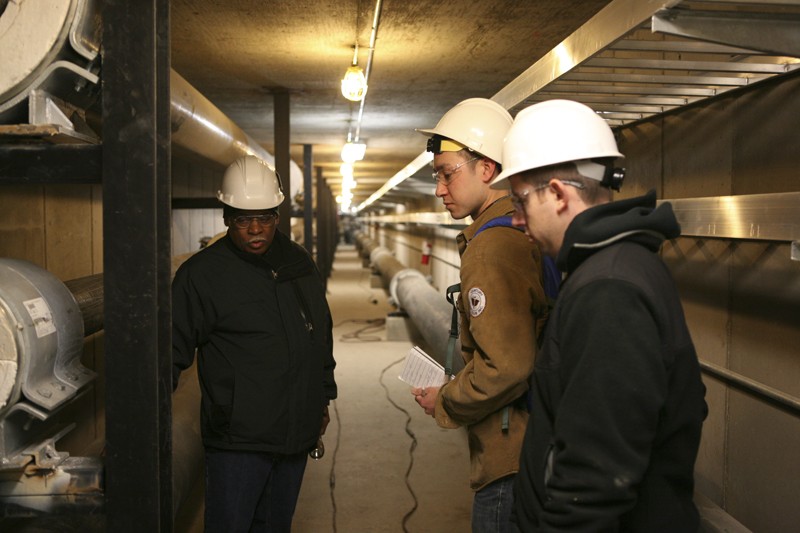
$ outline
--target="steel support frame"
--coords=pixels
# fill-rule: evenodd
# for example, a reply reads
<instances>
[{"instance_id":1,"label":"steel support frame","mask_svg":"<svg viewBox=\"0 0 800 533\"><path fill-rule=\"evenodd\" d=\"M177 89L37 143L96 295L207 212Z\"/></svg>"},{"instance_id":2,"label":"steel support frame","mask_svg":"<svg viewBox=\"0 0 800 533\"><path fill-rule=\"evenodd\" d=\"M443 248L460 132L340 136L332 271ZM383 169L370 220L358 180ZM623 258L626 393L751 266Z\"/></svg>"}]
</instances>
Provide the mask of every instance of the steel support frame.
<instances>
[{"instance_id":1,"label":"steel support frame","mask_svg":"<svg viewBox=\"0 0 800 533\"><path fill-rule=\"evenodd\" d=\"M138 2L107 0L104 5L103 110L103 240L105 309L104 313L106 376L106 530L116 532L171 532L173 527L171 441L171 398L170 199L170 109L169 0L145 0Z\"/></svg>"},{"instance_id":2,"label":"steel support frame","mask_svg":"<svg viewBox=\"0 0 800 533\"><path fill-rule=\"evenodd\" d=\"M274 108L275 166L282 183L282 187L286 198L279 208L280 219L278 229L289 237L291 233L291 215L292 207L290 169L290 96L288 90L275 91L273 96Z\"/></svg>"},{"instance_id":3,"label":"steel support frame","mask_svg":"<svg viewBox=\"0 0 800 533\"><path fill-rule=\"evenodd\" d=\"M50 184L54 183L65 184L97 184L101 182L102 148L98 145L59 144L55 145L41 144L9 144L0 146L0 166L2 173L0 184L6 185L15 184Z\"/></svg>"},{"instance_id":4,"label":"steel support frame","mask_svg":"<svg viewBox=\"0 0 800 533\"><path fill-rule=\"evenodd\" d=\"M313 207L314 193L312 185L313 153L313 146L306 143L303 147L304 166L303 164L303 206L304 248L313 256L314 251L313 220Z\"/></svg>"}]
</instances>

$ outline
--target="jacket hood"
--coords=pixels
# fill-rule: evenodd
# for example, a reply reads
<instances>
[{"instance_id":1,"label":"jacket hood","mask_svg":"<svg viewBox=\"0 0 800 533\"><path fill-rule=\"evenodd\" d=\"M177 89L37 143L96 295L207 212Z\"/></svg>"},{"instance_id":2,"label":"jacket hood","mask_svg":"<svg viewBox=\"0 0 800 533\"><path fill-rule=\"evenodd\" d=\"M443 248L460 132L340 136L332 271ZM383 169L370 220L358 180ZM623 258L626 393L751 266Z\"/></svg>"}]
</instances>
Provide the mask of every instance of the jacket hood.
<instances>
[{"instance_id":1,"label":"jacket hood","mask_svg":"<svg viewBox=\"0 0 800 533\"><path fill-rule=\"evenodd\" d=\"M577 215L566 230L562 247L557 258L557 265L560 270L571 273L588 257L600 249L623 240L637 243L655 252L659 249L664 240L680 236L680 226L675 217L670 203L665 202L656 208L656 190L651 190L645 195L594 206Z\"/></svg>"}]
</instances>

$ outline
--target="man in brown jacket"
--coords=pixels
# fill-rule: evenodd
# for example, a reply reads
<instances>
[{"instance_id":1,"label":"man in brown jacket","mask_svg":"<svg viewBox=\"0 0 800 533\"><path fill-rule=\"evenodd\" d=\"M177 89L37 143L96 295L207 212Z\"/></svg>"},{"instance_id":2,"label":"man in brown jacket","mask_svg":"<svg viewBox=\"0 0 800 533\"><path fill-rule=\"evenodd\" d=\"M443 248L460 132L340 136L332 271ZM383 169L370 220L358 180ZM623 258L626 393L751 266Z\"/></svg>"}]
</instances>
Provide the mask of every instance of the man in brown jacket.
<instances>
[{"instance_id":1,"label":"man in brown jacket","mask_svg":"<svg viewBox=\"0 0 800 533\"><path fill-rule=\"evenodd\" d=\"M457 238L461 260L460 293L456 303L460 320L460 338L464 368L441 388L411 389L417 401L444 428L467 427L471 461L470 485L475 492L472 515L472 532L506 532L513 499L512 489L519 462L519 454L528 418L527 403L528 379L533 369L537 336L548 311L542 283L541 255L522 232L511 226L510 219L514 211L508 192L491 189L489 185L500 172L503 139L512 122L511 116L499 104L487 99L473 98L461 102L445 114L433 130L418 130L430 137L427 150L432 151L437 195L454 219L472 218L473 222Z\"/></svg>"}]
</instances>

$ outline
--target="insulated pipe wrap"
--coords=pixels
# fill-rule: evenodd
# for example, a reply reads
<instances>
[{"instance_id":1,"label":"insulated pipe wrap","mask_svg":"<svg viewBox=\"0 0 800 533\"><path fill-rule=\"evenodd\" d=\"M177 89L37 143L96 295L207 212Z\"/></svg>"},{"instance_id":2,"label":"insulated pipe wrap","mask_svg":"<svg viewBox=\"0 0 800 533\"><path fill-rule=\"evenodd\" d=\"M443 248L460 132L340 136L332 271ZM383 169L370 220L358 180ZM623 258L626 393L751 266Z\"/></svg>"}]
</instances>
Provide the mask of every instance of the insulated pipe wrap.
<instances>
[{"instance_id":1,"label":"insulated pipe wrap","mask_svg":"<svg viewBox=\"0 0 800 533\"><path fill-rule=\"evenodd\" d=\"M384 288L389 288L392 278L406 268L403 264L399 262L387 248L383 247L376 247L370 254L370 262L379 273L383 281Z\"/></svg>"},{"instance_id":2,"label":"insulated pipe wrap","mask_svg":"<svg viewBox=\"0 0 800 533\"><path fill-rule=\"evenodd\" d=\"M408 268L398 261L387 248L382 247L363 234L356 234L356 243L364 256L368 255L372 265L378 272L399 308L406 312L427 343L431 356L443 365L446 355L453 309L444 296L435 290L428 282L422 273L415 269ZM454 350L453 365L456 372L463 367L463 361L460 355L460 343L456 342Z\"/></svg>"},{"instance_id":3,"label":"insulated pipe wrap","mask_svg":"<svg viewBox=\"0 0 800 533\"><path fill-rule=\"evenodd\" d=\"M0 391L0 416L23 398L36 407L51 411L75 396L76 392L93 379L95 374L80 364L83 347L83 325L78 305L69 290L52 274L32 263L15 259L1 258L0 263L0 324L4 333L0 338Z\"/></svg>"},{"instance_id":4,"label":"insulated pipe wrap","mask_svg":"<svg viewBox=\"0 0 800 533\"><path fill-rule=\"evenodd\" d=\"M444 365L449 338L449 333L453 308L442 294L438 293L428 282L422 273L415 269L407 268L396 273L391 281L390 288L392 296L408 314L428 345L429 354L440 363ZM456 340L453 359L453 369L455 373L463 368L463 361L461 356L460 342Z\"/></svg>"}]
</instances>

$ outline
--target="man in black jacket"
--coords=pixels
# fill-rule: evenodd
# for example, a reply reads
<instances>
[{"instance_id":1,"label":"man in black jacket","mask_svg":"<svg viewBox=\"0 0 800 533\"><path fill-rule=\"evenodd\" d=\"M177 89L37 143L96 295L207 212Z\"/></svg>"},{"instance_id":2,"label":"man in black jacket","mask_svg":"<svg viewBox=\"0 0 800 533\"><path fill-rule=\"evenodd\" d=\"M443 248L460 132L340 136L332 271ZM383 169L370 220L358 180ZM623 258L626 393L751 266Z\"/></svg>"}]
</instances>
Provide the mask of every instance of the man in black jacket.
<instances>
[{"instance_id":1,"label":"man in black jacket","mask_svg":"<svg viewBox=\"0 0 800 533\"><path fill-rule=\"evenodd\" d=\"M620 154L609 126L589 108L574 101L554 100L529 107L519 113L504 142L504 170L492 185L510 179L517 209L514 220L567 275L546 329L532 379L532 407L515 488L514 521L519 531L580 531L695 532L699 521L693 501L693 469L706 409L698 362L674 283L658 252L663 240L680 236L680 228L667 202L656 208L655 194L612 202L611 189L619 189L623 173L611 165Z\"/></svg>"},{"instance_id":2,"label":"man in black jacket","mask_svg":"<svg viewBox=\"0 0 800 533\"><path fill-rule=\"evenodd\" d=\"M226 171L218 197L223 203L223 216L228 230L226 236L188 259L177 271L173 284L173 384L176 388L180 372L191 366L196 349L202 394L201 427L206 456L205 532L289 531L309 452L328 426L328 402L336 397L332 348L332 323L322 280L308 252L277 230L277 206L285 199L274 170L253 156L246 156L233 163Z\"/></svg>"}]
</instances>

